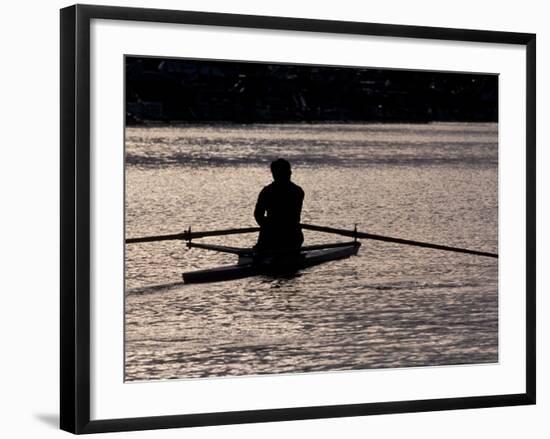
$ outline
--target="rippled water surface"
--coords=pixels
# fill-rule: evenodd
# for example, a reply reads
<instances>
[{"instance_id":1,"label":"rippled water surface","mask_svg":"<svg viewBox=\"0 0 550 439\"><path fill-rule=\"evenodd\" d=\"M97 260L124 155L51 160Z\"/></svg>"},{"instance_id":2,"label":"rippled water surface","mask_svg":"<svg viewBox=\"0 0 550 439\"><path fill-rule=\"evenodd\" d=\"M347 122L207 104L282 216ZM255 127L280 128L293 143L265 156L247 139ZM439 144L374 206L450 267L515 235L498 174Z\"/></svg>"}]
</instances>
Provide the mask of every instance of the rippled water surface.
<instances>
[{"instance_id":1,"label":"rippled water surface","mask_svg":"<svg viewBox=\"0 0 550 439\"><path fill-rule=\"evenodd\" d=\"M358 256L306 269L291 279L259 277L212 284L182 285L181 272L235 263L235 256L187 248L179 241L126 245L126 380L140 380L421 366L498 362L498 265L495 259L364 240ZM362 125L318 125L194 126L126 129L126 237L179 232L191 226L195 230L254 226L253 211L258 191L271 181L268 164L280 155L293 162L293 180L306 191L302 222L347 228L357 225L361 231L498 253L498 153L496 124ZM254 244L254 234L202 239L206 242L243 246ZM306 231L306 243L335 242L346 238Z\"/></svg>"}]
</instances>

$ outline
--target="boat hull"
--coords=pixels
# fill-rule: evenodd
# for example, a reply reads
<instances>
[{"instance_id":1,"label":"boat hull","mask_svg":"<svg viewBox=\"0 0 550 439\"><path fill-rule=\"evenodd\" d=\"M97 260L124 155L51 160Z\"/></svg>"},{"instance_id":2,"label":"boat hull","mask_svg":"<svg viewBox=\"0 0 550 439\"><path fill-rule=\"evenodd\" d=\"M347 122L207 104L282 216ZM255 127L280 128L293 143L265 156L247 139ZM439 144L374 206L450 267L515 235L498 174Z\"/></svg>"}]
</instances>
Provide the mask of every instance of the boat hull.
<instances>
[{"instance_id":1,"label":"boat hull","mask_svg":"<svg viewBox=\"0 0 550 439\"><path fill-rule=\"evenodd\" d=\"M182 276L185 283L200 283L225 281L239 279L259 275L271 275L276 276L287 275L291 275L302 269L317 265L331 261L348 258L353 255L356 255L361 244L359 242L345 243L341 246L331 248L319 249L303 252L297 257L293 257L285 259L280 258L264 261L259 263L253 262L252 258L240 257L239 264L183 273Z\"/></svg>"}]
</instances>

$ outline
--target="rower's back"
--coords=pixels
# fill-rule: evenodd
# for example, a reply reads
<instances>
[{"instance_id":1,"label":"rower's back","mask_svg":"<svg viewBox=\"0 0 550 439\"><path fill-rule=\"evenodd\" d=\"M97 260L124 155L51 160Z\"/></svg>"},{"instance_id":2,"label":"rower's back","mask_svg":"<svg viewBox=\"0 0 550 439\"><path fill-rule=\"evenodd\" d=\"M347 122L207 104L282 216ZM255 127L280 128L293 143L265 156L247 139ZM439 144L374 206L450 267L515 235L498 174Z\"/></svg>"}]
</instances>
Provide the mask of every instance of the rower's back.
<instances>
[{"instance_id":1,"label":"rower's back","mask_svg":"<svg viewBox=\"0 0 550 439\"><path fill-rule=\"evenodd\" d=\"M304 192L301 187L290 181L291 173L290 163L284 159L279 159L270 164L274 181L263 188L259 195L254 214L255 218L261 229L258 243L256 247L263 250L276 249L295 249L300 248L303 242L303 236L300 225L300 219L304 196Z\"/></svg>"}]
</instances>

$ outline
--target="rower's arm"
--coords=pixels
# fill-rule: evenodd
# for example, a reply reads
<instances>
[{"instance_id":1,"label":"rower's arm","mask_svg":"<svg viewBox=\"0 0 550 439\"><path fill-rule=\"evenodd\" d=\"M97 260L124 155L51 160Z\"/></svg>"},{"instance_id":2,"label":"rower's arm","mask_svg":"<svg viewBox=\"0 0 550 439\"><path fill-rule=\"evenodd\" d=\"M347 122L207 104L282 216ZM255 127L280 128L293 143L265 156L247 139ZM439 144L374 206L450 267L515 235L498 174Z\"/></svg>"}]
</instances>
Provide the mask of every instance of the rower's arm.
<instances>
[{"instance_id":1,"label":"rower's arm","mask_svg":"<svg viewBox=\"0 0 550 439\"><path fill-rule=\"evenodd\" d=\"M255 208L254 212L254 216L257 223L260 227L264 225L265 221L266 206L265 199L265 195L263 190L259 193L258 199Z\"/></svg>"},{"instance_id":2,"label":"rower's arm","mask_svg":"<svg viewBox=\"0 0 550 439\"><path fill-rule=\"evenodd\" d=\"M303 190L302 191L300 187L300 193L298 205L297 214L297 222L300 223L301 221L301 214L303 206L303 202L305 194Z\"/></svg>"}]
</instances>

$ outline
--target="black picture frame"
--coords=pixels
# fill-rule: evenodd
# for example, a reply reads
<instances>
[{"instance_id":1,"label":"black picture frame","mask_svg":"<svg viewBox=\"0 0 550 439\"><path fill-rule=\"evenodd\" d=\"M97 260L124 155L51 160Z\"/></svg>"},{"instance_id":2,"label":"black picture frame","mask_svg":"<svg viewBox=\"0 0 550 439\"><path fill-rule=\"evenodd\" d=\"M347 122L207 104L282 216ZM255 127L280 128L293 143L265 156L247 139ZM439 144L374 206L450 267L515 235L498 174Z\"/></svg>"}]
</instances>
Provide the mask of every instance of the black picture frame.
<instances>
[{"instance_id":1,"label":"black picture frame","mask_svg":"<svg viewBox=\"0 0 550 439\"><path fill-rule=\"evenodd\" d=\"M73 433L89 433L278 421L351 416L536 404L535 303L536 272L535 225L535 144L536 38L535 34L351 22L167 10L79 5L74 5L60 10L61 38L60 42L61 126L61 212L60 361L60 428ZM215 413L187 414L120 419L90 420L90 186L90 22L94 19L117 20L301 31L314 33L349 34L521 45L526 47L526 187L526 358L525 393L501 395L307 407Z\"/></svg>"}]
</instances>

